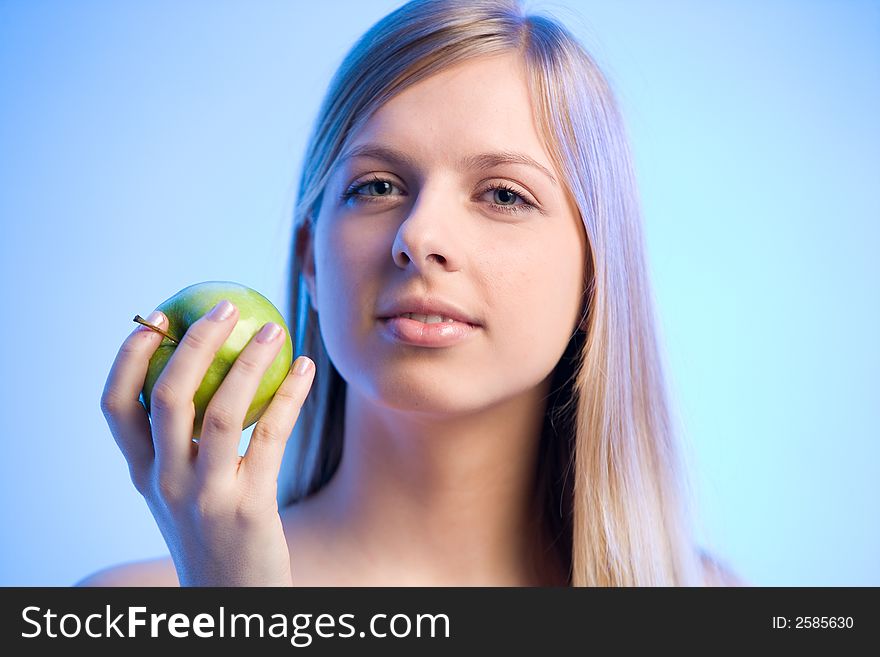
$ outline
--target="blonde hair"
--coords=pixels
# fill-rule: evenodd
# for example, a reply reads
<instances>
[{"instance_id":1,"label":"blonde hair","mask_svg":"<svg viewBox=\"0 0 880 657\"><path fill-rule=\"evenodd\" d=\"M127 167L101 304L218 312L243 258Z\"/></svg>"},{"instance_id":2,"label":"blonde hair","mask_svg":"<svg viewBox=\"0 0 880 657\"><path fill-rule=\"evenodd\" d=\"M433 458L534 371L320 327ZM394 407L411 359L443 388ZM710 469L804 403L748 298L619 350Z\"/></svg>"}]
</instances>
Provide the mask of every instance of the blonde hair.
<instances>
[{"instance_id":1,"label":"blonde hair","mask_svg":"<svg viewBox=\"0 0 880 657\"><path fill-rule=\"evenodd\" d=\"M686 586L700 583L699 558L692 533L689 485L670 413L644 252L640 202L624 124L610 85L592 58L569 31L551 16L524 13L519 0L411 0L372 26L352 48L333 77L308 143L294 211L294 235L291 250L289 316L295 318L296 354L305 353L317 363L316 378L285 452L278 500L283 507L320 489L332 477L341 457L346 384L328 358L303 279L301 240L297 239L305 222L315 221L334 161L375 111L402 90L450 66L477 57L517 52L526 64L535 125L581 214L589 245L583 317L585 330L575 332L555 369L541 441L539 484L540 505L573 586Z\"/></svg>"}]
</instances>

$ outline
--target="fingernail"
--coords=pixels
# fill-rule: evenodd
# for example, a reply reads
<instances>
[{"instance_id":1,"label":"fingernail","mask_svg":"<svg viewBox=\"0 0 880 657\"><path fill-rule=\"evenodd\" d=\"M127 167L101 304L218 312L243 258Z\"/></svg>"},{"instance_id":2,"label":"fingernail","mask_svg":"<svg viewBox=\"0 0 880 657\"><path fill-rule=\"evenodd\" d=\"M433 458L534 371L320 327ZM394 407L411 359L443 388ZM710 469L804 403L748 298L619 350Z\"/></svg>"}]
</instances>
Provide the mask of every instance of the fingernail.
<instances>
[{"instance_id":1,"label":"fingernail","mask_svg":"<svg viewBox=\"0 0 880 657\"><path fill-rule=\"evenodd\" d=\"M281 332L281 326L273 322L269 322L263 326L256 336L256 341L262 343L268 343L275 339Z\"/></svg>"},{"instance_id":2,"label":"fingernail","mask_svg":"<svg viewBox=\"0 0 880 657\"><path fill-rule=\"evenodd\" d=\"M223 300L214 306L211 311L207 315L208 319L215 321L222 321L230 317L234 310L234 306L227 300Z\"/></svg>"},{"instance_id":3,"label":"fingernail","mask_svg":"<svg viewBox=\"0 0 880 657\"><path fill-rule=\"evenodd\" d=\"M147 317L146 321L156 326L162 326L165 320L164 314L157 310L155 310Z\"/></svg>"},{"instance_id":4,"label":"fingernail","mask_svg":"<svg viewBox=\"0 0 880 657\"><path fill-rule=\"evenodd\" d=\"M294 365L294 373L298 375L305 375L309 371L312 366L312 362L309 358L305 357L301 357L297 359Z\"/></svg>"}]
</instances>

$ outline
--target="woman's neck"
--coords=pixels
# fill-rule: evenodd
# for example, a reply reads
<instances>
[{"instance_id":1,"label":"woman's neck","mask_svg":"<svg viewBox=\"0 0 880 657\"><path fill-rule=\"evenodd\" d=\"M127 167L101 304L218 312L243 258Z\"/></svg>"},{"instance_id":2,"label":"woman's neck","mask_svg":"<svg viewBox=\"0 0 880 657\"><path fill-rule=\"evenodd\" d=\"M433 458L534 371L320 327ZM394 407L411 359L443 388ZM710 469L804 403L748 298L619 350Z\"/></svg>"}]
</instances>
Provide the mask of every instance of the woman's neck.
<instances>
[{"instance_id":1,"label":"woman's neck","mask_svg":"<svg viewBox=\"0 0 880 657\"><path fill-rule=\"evenodd\" d=\"M333 519L333 544L353 551L346 559L363 558L373 569L384 570L390 577L456 585L550 585L559 583L558 561L548 551L547 535L536 505L536 473L539 443L550 379L533 389L475 413L432 419L374 404L349 386L346 396L344 445L340 465L329 483L313 496L325 523Z\"/></svg>"}]
</instances>

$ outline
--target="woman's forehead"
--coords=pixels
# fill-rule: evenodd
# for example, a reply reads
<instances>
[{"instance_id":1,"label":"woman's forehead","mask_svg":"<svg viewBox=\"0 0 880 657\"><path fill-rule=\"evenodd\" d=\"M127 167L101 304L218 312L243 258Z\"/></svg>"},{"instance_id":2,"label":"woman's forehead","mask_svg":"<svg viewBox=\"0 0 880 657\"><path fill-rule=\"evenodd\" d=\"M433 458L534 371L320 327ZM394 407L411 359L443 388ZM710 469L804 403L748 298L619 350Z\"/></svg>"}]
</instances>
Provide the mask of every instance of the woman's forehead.
<instances>
[{"instance_id":1,"label":"woman's forehead","mask_svg":"<svg viewBox=\"0 0 880 657\"><path fill-rule=\"evenodd\" d=\"M474 59L445 69L413 84L394 96L373 112L349 141L359 143L375 142L417 145L421 144L434 149L454 144L461 151L468 150L472 153L499 150L523 151L538 161L543 149L533 114L533 105L523 65L517 56L506 55Z\"/></svg>"}]
</instances>

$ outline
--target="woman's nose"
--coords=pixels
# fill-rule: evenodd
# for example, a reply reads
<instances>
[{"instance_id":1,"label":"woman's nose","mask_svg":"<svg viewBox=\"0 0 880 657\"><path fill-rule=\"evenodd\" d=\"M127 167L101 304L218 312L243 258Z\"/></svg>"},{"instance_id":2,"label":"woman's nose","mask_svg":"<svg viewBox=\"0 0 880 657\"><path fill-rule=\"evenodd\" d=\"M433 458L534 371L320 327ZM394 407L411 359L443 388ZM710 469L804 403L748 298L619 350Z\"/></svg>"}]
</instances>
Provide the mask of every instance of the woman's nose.
<instances>
[{"instance_id":1,"label":"woman's nose","mask_svg":"<svg viewBox=\"0 0 880 657\"><path fill-rule=\"evenodd\" d=\"M433 266L439 266L449 269L456 268L454 217L450 216L448 205L445 209L440 202L440 194L435 194L433 200L424 190L398 228L392 248L392 257L396 265L404 269L411 261L418 268Z\"/></svg>"}]
</instances>

